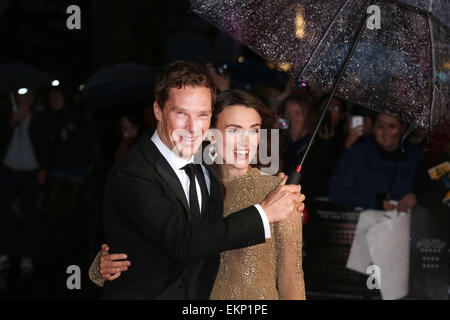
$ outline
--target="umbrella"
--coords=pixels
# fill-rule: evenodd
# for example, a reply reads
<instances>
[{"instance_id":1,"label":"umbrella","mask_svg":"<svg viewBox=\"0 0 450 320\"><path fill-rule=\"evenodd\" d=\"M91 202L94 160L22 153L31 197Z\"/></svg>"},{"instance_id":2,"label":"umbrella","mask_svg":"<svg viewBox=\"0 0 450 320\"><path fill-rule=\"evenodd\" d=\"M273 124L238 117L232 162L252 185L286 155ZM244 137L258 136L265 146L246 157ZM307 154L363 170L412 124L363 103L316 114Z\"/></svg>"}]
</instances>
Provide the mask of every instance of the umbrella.
<instances>
[{"instance_id":1,"label":"umbrella","mask_svg":"<svg viewBox=\"0 0 450 320\"><path fill-rule=\"evenodd\" d=\"M36 88L47 87L51 85L52 80L51 76L44 72L32 66L24 64L18 63L13 63L9 64L0 64L0 94L7 94L21 88Z\"/></svg>"},{"instance_id":2,"label":"umbrella","mask_svg":"<svg viewBox=\"0 0 450 320\"><path fill-rule=\"evenodd\" d=\"M314 85L332 93L323 110L297 172L299 172L331 100L334 95L380 112L393 114L403 121L432 130L442 124L448 116L448 96L450 92L448 81L442 74L448 74L450 59L449 39L450 3L446 0L372 0L337 0L333 1L307 0L191 0L192 10L208 21L232 35L264 58L277 64L288 64L290 72L294 79ZM370 5L375 5L379 8L380 28L373 28L370 22L378 18Z\"/></svg>"},{"instance_id":3,"label":"umbrella","mask_svg":"<svg viewBox=\"0 0 450 320\"><path fill-rule=\"evenodd\" d=\"M35 89L43 87L47 87L51 85L52 79L48 74L32 66L20 63L13 63L9 64L4 64L0 65L0 94L9 94L14 113L18 111L14 94L15 91L21 88Z\"/></svg>"},{"instance_id":4,"label":"umbrella","mask_svg":"<svg viewBox=\"0 0 450 320\"><path fill-rule=\"evenodd\" d=\"M155 77L161 69L160 67L151 67L140 65L134 63L116 64L102 69L93 75L85 84L83 90L83 96L88 102L92 110L100 110L112 105L128 105L141 103L153 98L153 94Z\"/></svg>"}]
</instances>

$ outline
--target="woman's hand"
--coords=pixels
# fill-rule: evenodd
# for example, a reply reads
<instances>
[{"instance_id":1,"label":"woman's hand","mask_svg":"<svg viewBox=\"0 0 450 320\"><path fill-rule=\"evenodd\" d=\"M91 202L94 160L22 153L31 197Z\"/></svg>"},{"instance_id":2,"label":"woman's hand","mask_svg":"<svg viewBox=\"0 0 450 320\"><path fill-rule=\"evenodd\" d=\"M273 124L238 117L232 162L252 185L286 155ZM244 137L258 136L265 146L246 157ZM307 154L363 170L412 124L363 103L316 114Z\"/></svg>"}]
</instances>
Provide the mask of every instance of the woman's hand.
<instances>
[{"instance_id":1,"label":"woman's hand","mask_svg":"<svg viewBox=\"0 0 450 320\"><path fill-rule=\"evenodd\" d=\"M131 262L127 260L122 260L127 258L127 254L108 254L109 248L108 244L103 244L102 247L100 261L99 270L100 268L100 273L104 279L112 281L116 279L120 276L122 271L127 271L129 266L131 265ZM122 261L116 261L120 259Z\"/></svg>"},{"instance_id":2,"label":"woman's hand","mask_svg":"<svg viewBox=\"0 0 450 320\"><path fill-rule=\"evenodd\" d=\"M322 139L327 140L331 139L335 134L334 130L329 128L325 125L322 125L318 132L319 135Z\"/></svg>"},{"instance_id":3,"label":"woman's hand","mask_svg":"<svg viewBox=\"0 0 450 320\"><path fill-rule=\"evenodd\" d=\"M415 206L417 201L416 197L414 193L407 193L406 195L401 198L398 202L397 207L397 211L401 212L402 211L406 211L411 209Z\"/></svg>"},{"instance_id":4,"label":"woman's hand","mask_svg":"<svg viewBox=\"0 0 450 320\"><path fill-rule=\"evenodd\" d=\"M384 200L383 203L383 209L387 211L395 210L396 206L388 200Z\"/></svg>"}]
</instances>

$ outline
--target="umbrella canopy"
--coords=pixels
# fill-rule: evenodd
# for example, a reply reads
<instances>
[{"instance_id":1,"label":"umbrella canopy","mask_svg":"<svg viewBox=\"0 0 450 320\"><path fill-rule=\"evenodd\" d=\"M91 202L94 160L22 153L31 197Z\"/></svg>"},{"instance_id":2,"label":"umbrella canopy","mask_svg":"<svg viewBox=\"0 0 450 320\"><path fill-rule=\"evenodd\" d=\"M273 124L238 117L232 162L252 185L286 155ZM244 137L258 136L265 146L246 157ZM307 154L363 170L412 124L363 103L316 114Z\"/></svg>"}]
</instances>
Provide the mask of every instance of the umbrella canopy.
<instances>
[{"instance_id":1,"label":"umbrella canopy","mask_svg":"<svg viewBox=\"0 0 450 320\"><path fill-rule=\"evenodd\" d=\"M269 61L290 66L289 72L295 79L320 87L326 91L331 91L339 70L343 66L362 25L366 19L369 5L379 6L381 22L380 29L365 28L335 92L337 96L377 111L393 114L402 120L430 130L448 120L448 108L450 60L449 36L450 2L446 0L410 0L392 1L341 0L329 1L321 0L191 0L192 10L213 24L234 36L251 49Z\"/></svg>"},{"instance_id":2,"label":"umbrella canopy","mask_svg":"<svg viewBox=\"0 0 450 320\"><path fill-rule=\"evenodd\" d=\"M160 67L149 67L132 63L114 65L100 70L89 79L87 81L83 89L83 97L88 103L91 110L100 110L110 106L139 104L147 101L153 98L153 94L155 77L161 69Z\"/></svg>"},{"instance_id":3,"label":"umbrella canopy","mask_svg":"<svg viewBox=\"0 0 450 320\"><path fill-rule=\"evenodd\" d=\"M32 66L24 64L18 63L14 63L10 64L4 64L0 65L0 94L7 94L17 90L21 88L35 88L49 87L53 79L46 73Z\"/></svg>"}]
</instances>

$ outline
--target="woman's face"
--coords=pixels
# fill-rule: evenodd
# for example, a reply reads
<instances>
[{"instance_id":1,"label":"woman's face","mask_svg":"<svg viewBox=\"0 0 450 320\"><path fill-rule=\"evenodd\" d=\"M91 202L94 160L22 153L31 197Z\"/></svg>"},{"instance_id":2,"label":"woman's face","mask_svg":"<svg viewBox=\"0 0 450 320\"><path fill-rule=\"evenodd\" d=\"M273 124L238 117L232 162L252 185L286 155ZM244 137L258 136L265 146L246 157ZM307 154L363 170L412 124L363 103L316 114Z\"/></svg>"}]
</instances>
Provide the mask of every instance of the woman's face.
<instances>
[{"instance_id":1,"label":"woman's face","mask_svg":"<svg viewBox=\"0 0 450 320\"><path fill-rule=\"evenodd\" d=\"M137 137L138 133L138 127L134 124L126 117L121 117L120 120L120 127L122 134L124 138L133 138Z\"/></svg>"},{"instance_id":2,"label":"woman's face","mask_svg":"<svg viewBox=\"0 0 450 320\"><path fill-rule=\"evenodd\" d=\"M284 116L286 118L290 121L289 134L293 137L299 137L308 130L306 121L307 121L308 114L307 110L296 101L288 101L286 105Z\"/></svg>"},{"instance_id":3,"label":"woman's face","mask_svg":"<svg viewBox=\"0 0 450 320\"><path fill-rule=\"evenodd\" d=\"M382 114L377 117L374 127L374 134L376 142L384 149L388 151L392 151L398 148L404 129L403 125L395 118L391 116Z\"/></svg>"},{"instance_id":4,"label":"woman's face","mask_svg":"<svg viewBox=\"0 0 450 320\"><path fill-rule=\"evenodd\" d=\"M217 147L218 156L223 160L222 163L230 165L236 169L247 169L252 160L256 157L260 136L260 132L262 120L258 112L252 108L240 105L226 107L217 117L216 129L217 129L220 137L214 136Z\"/></svg>"}]
</instances>

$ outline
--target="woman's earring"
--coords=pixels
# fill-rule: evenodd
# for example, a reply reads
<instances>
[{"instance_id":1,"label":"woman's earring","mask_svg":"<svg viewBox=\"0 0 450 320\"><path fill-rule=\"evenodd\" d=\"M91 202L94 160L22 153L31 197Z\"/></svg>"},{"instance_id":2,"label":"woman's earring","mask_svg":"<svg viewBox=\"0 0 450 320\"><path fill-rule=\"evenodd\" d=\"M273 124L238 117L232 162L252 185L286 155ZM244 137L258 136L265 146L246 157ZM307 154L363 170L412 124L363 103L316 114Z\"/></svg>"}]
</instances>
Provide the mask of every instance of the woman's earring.
<instances>
[{"instance_id":1,"label":"woman's earring","mask_svg":"<svg viewBox=\"0 0 450 320\"><path fill-rule=\"evenodd\" d=\"M211 143L208 147L208 154L212 162L214 162L216 160L217 156L217 151L214 143Z\"/></svg>"}]
</instances>

